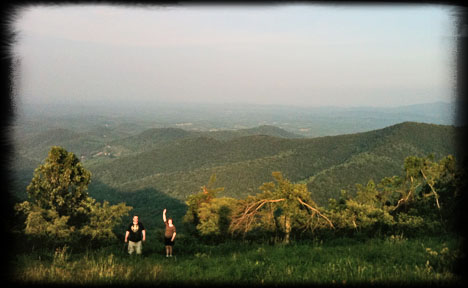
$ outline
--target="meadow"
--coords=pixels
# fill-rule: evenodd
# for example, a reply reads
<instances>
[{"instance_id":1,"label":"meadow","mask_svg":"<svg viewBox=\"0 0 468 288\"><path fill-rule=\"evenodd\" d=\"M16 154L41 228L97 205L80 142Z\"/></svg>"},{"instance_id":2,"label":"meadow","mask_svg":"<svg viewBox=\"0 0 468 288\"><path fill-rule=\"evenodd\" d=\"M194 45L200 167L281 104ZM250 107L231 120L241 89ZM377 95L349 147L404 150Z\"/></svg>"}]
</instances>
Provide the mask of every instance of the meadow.
<instances>
[{"instance_id":1,"label":"meadow","mask_svg":"<svg viewBox=\"0 0 468 288\"><path fill-rule=\"evenodd\" d=\"M174 257L166 259L162 242L151 237L145 242L142 255L128 255L120 242L106 247L83 251L73 251L67 245L53 250L39 250L16 254L13 260L12 282L19 284L49 284L106 285L185 284L194 285L231 284L276 285L305 284L330 285L341 284L442 285L460 285L463 281L457 272L457 260L460 256L460 244L454 237L444 236L433 236L409 238L399 235L381 238L358 238L342 237L325 240L306 240L294 241L289 244L270 244L232 239L219 243L211 243L181 234L178 238L174 251Z\"/></svg>"}]
</instances>

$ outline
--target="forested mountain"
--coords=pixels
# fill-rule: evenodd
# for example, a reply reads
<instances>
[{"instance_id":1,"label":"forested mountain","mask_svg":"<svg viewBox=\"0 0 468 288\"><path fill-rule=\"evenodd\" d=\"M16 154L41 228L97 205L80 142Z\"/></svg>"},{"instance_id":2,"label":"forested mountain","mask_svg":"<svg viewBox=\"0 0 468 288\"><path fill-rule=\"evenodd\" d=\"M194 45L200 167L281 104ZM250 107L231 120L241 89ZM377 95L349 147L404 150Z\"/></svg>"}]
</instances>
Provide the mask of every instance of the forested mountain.
<instances>
[{"instance_id":1,"label":"forested mountain","mask_svg":"<svg viewBox=\"0 0 468 288\"><path fill-rule=\"evenodd\" d=\"M80 133L72 131L68 129L60 128L54 128L30 136L30 137L19 139L16 144L22 156L39 161L44 159L51 146L57 145L65 147L79 156L84 155L91 155L97 151L99 151L104 144L103 140L100 139L101 137L88 133Z\"/></svg>"},{"instance_id":2,"label":"forested mountain","mask_svg":"<svg viewBox=\"0 0 468 288\"><path fill-rule=\"evenodd\" d=\"M375 131L348 135L323 137L310 139L287 139L268 136L247 136L224 141L203 137L175 141L170 145L143 152L139 154L120 158L104 163L96 163L87 166L96 178L110 186L125 191L134 191L150 187L182 200L189 195L196 192L209 178L212 173L217 175L217 185L225 188L224 195L234 197L244 197L248 194L256 193L258 188L262 183L270 181L272 171L280 171L292 181L307 183L310 191L318 203L325 204L329 198L338 196L341 188L353 190L356 183L365 183L370 179L380 180L382 177L400 174L404 158L410 155L424 156L432 153L437 158L454 152L454 131L452 127L408 122Z\"/></svg>"},{"instance_id":3,"label":"forested mountain","mask_svg":"<svg viewBox=\"0 0 468 288\"><path fill-rule=\"evenodd\" d=\"M365 184L370 178L379 181L382 177L400 174L404 158L410 155L425 156L432 153L437 158L454 153L454 128L450 126L407 122L378 130L361 133L313 138L283 138L265 135L241 136L247 133L264 130L237 131L228 137L217 134L189 132L181 129L151 129L132 137L121 140L120 145L132 153L114 158L97 158L82 162L92 173L91 194L112 196L111 190L127 193L151 189L183 201L188 195L198 192L201 186L205 184L213 173L217 175L216 186L225 187L223 195L234 197L244 197L258 192L258 188L262 183L271 181L271 172L280 170L285 176L293 181L307 183L313 199L322 205L326 204L329 198L337 197L342 189L353 191L355 183ZM63 131L69 140L80 139L79 135ZM268 130L279 131L268 126ZM103 187L110 191L102 191Z\"/></svg>"},{"instance_id":4,"label":"forested mountain","mask_svg":"<svg viewBox=\"0 0 468 288\"><path fill-rule=\"evenodd\" d=\"M241 137L255 135L265 135L283 138L302 138L304 137L273 126L264 125L259 127L247 129L212 131L190 131L177 128L152 128L144 131L140 134L113 141L109 143L110 148L114 147L113 152L114 150L119 157L121 154L138 153L169 144L170 145L173 141L185 139L191 139L203 137L219 140L228 140Z\"/></svg>"},{"instance_id":5,"label":"forested mountain","mask_svg":"<svg viewBox=\"0 0 468 288\"><path fill-rule=\"evenodd\" d=\"M403 159L408 155L424 156L433 152L437 158L454 152L454 126L406 122L367 132L352 133L363 129L363 123L380 126L407 117L423 119L431 115L446 123L453 108L444 102L392 108L346 108L297 109L293 110L286 107L257 107L257 114L233 106L224 112L210 109L211 113L202 113L206 107L200 107L198 117L190 118L190 108L179 107L183 112L175 123L161 116L174 110L163 111L159 114L143 113L137 117L128 115L100 116L89 112L84 116L72 111L54 117L38 114L19 119L14 139L16 152L13 163L17 195L22 196L34 169L44 159L52 145L61 146L77 155L93 175L90 192L100 198L112 198L116 191L127 193L151 189L183 201L189 195L198 191L208 180L212 174L216 174L218 186L225 187L224 196L241 197L258 192L258 188L262 183L270 181L272 171L280 171L291 181L306 183L315 200L322 205L326 204L329 198L338 196L341 189L354 190L355 183L365 183L371 178L377 181L383 177L400 173ZM218 119L214 115L223 115L230 119L229 129L223 129L209 123ZM251 123L277 123L292 128L287 130L271 125L262 125L252 128L238 128ZM321 134L320 128L332 135L344 129L348 132L342 135L305 138L309 134ZM315 130L300 129L305 122L317 126ZM155 122L150 119L151 115L164 118L166 122ZM320 124L327 119L332 121Z\"/></svg>"},{"instance_id":6,"label":"forested mountain","mask_svg":"<svg viewBox=\"0 0 468 288\"><path fill-rule=\"evenodd\" d=\"M74 153L85 163L89 165L106 165L117 158L129 159L130 163L146 157L150 161L147 154L151 155L151 151L161 149L166 157L165 162L175 167L185 164L176 161L179 149L191 145L192 141L203 141L202 139L218 140L232 139L250 135L268 135L282 137L300 138L302 136L291 133L279 128L267 125L255 128L223 131L189 131L178 128L151 128L132 135L126 129L139 127L138 124L122 123L112 126L104 122L89 129L84 129L84 125L77 132L70 129L53 127L46 130L40 123L31 123L21 126L21 130L12 135L15 151L12 160L12 169L15 176L14 181L16 186L25 188L35 168L46 156L52 145L61 146ZM177 151L167 152L163 149L170 149L175 143L180 146ZM18 195L24 194L24 189L15 189ZM202 145L195 145L196 147L209 148ZM132 179L130 174L123 178ZM176 140L187 140L180 143ZM188 156L191 152L183 152ZM140 175L147 175L146 171ZM189 146L186 151L191 151ZM123 157L133 155L127 158Z\"/></svg>"}]
</instances>

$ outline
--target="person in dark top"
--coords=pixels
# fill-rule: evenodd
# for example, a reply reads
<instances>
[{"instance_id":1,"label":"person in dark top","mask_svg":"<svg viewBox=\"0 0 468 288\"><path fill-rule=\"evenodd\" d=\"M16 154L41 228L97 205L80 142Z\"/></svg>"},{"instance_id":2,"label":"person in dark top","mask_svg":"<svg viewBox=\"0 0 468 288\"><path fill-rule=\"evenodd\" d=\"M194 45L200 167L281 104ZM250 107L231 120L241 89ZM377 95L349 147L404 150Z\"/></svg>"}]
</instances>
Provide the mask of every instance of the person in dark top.
<instances>
[{"instance_id":1,"label":"person in dark top","mask_svg":"<svg viewBox=\"0 0 468 288\"><path fill-rule=\"evenodd\" d=\"M125 243L129 242L128 243L128 253L131 255L135 250L137 255L141 254L142 250L142 241L145 241L146 237L146 231L143 224L139 221L138 216L134 216L133 218L133 222L129 225L126 231L125 238Z\"/></svg>"},{"instance_id":2,"label":"person in dark top","mask_svg":"<svg viewBox=\"0 0 468 288\"><path fill-rule=\"evenodd\" d=\"M164 242L165 242L166 253L166 257L172 257L172 253L174 244L174 240L176 236L176 228L174 224L173 226L173 222L172 218L167 219L166 216L166 209L164 209L163 212L163 220L165 224L166 228L165 229L165 233L164 238L165 238Z\"/></svg>"}]
</instances>

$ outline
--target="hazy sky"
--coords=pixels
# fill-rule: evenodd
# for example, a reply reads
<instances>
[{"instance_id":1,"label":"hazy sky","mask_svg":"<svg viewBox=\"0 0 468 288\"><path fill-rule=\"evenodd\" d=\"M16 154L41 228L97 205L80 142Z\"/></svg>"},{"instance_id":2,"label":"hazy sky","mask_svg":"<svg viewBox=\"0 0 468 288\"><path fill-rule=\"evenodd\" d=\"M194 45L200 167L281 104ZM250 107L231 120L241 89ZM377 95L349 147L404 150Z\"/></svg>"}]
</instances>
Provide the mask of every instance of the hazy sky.
<instances>
[{"instance_id":1,"label":"hazy sky","mask_svg":"<svg viewBox=\"0 0 468 288\"><path fill-rule=\"evenodd\" d=\"M431 5L412 6L382 5L371 6L321 5L265 5L256 6L114 6L108 5L30 6L22 8L12 26L18 33L18 40L12 49L19 59L17 87L19 103L58 101L76 103L117 103L123 101L140 101L278 104L314 106L328 105L351 106L394 106L429 102L454 100L454 74L456 59L456 42L455 11L451 6Z\"/></svg>"}]
</instances>

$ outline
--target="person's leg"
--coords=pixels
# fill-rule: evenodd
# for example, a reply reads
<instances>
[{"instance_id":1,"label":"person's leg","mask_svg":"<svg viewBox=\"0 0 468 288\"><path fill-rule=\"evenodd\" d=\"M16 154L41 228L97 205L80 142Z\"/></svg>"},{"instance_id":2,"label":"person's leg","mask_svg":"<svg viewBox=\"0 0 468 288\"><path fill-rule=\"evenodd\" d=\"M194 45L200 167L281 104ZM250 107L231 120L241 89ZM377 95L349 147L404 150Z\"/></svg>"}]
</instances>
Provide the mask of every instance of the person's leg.
<instances>
[{"instance_id":1,"label":"person's leg","mask_svg":"<svg viewBox=\"0 0 468 288\"><path fill-rule=\"evenodd\" d=\"M131 255L134 251L135 246L134 245L135 243L131 241L129 241L128 244L128 253Z\"/></svg>"},{"instance_id":2,"label":"person's leg","mask_svg":"<svg viewBox=\"0 0 468 288\"><path fill-rule=\"evenodd\" d=\"M166 257L169 257L169 252L170 246L167 245L165 246L166 250Z\"/></svg>"},{"instance_id":3,"label":"person's leg","mask_svg":"<svg viewBox=\"0 0 468 288\"><path fill-rule=\"evenodd\" d=\"M136 254L139 255L141 255L142 251L142 241L138 241L140 242L137 242L135 246L136 250Z\"/></svg>"}]
</instances>

